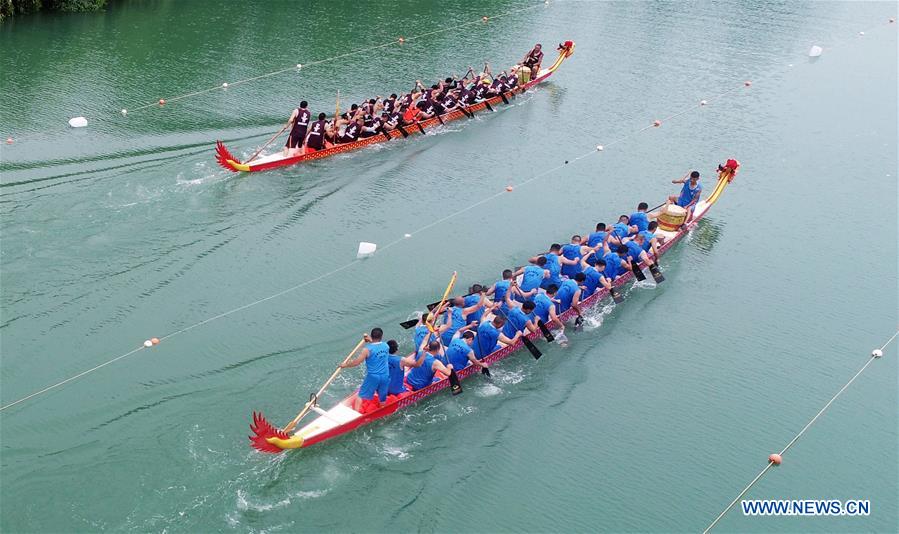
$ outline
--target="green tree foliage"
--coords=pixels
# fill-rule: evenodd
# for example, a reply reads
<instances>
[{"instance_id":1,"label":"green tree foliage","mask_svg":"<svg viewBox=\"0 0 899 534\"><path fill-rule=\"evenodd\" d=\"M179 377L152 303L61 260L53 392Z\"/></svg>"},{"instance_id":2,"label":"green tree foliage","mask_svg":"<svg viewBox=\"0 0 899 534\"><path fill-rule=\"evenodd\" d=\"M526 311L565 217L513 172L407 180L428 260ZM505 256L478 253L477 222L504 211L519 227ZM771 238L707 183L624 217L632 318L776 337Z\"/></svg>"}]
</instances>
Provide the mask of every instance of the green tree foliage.
<instances>
[{"instance_id":1,"label":"green tree foliage","mask_svg":"<svg viewBox=\"0 0 899 534\"><path fill-rule=\"evenodd\" d=\"M95 11L103 8L107 4L107 0L0 0L0 21L12 16L33 13L40 11L82 12L91 11Z\"/></svg>"}]
</instances>

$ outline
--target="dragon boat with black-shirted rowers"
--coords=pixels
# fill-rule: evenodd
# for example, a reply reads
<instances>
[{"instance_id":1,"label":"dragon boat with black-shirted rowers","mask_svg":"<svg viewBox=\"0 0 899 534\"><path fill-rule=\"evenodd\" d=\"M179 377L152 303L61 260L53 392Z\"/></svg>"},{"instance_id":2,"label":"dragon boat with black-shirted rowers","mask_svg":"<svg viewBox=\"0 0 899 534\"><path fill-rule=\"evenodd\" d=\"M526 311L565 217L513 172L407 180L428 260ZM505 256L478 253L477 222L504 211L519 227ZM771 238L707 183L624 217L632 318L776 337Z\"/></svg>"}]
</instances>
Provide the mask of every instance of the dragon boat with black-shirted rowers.
<instances>
[{"instance_id":1,"label":"dragon boat with black-shirted rowers","mask_svg":"<svg viewBox=\"0 0 899 534\"><path fill-rule=\"evenodd\" d=\"M291 423L280 429L269 423L261 413L253 412L251 445L258 450L271 453L278 453L288 449L304 448L339 436L387 417L440 392L451 385L449 377L439 378L429 385L421 389L388 396L387 401L369 410L356 411L353 407L358 392L350 395L327 410L318 406L319 397L340 371L340 366L318 393L311 396L304 409ZM698 201L691 214L676 205L662 204L651 215L660 222L656 235L666 237L658 249L660 256L672 247L693 229L717 201L727 186L735 177L739 163L732 159L718 167L717 183L709 196ZM523 339L519 339L514 343L497 349L480 360L490 366L508 357L529 343ZM610 290L602 288L578 304L582 311L594 307L610 295ZM480 372L480 366L469 365L456 373L459 379L463 381ZM617 278L612 287L615 289L628 283L635 278L635 273L630 271ZM578 312L574 307L560 314L559 319L564 322L576 317ZM315 419L293 431L301 419L309 412L314 412L318 415ZM539 330L524 336L530 340L536 340L542 334ZM363 345L361 340L348 359Z\"/></svg>"},{"instance_id":2,"label":"dragon boat with black-shirted rowers","mask_svg":"<svg viewBox=\"0 0 899 534\"><path fill-rule=\"evenodd\" d=\"M385 142L402 137L420 134L447 122L469 117L478 112L508 103L510 98L531 88L547 80L574 51L575 45L572 41L566 41L558 47L559 55L551 66L539 70L534 78L513 88L507 92L493 96L482 101L455 109L438 116L433 117L376 134L369 137L346 143L334 144L329 143L321 150L309 150L304 148L302 154L285 156L281 151L254 159L245 163L234 157L221 141L216 142L216 160L225 169L235 172L258 172L298 164L360 149L373 144Z\"/></svg>"}]
</instances>

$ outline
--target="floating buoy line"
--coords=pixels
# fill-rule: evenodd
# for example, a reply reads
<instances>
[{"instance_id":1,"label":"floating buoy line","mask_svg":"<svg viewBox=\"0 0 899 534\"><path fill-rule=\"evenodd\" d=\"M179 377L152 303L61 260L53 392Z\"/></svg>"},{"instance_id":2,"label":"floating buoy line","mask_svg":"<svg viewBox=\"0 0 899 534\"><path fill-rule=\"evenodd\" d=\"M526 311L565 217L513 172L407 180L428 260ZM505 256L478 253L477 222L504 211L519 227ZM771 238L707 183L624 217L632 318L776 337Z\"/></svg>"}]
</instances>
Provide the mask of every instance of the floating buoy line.
<instances>
[{"instance_id":1,"label":"floating buoy line","mask_svg":"<svg viewBox=\"0 0 899 534\"><path fill-rule=\"evenodd\" d=\"M267 296L215 315L160 337L151 337L135 348L93 367L27 395L0 407L1 412L69 383L141 351L155 348L162 342L212 322L274 299L320 281L352 267L376 253L377 244L361 242L356 259L322 274ZM511 193L518 187L525 186L561 169L571 161L576 162L599 153L638 134L651 129L660 128L664 123L706 106L710 103L742 88L748 90L754 83L750 80L745 80L716 95L701 100L697 103L686 107L666 117L655 119L645 126L606 143L597 145L588 151L562 163L540 172L517 184L510 184L495 193L486 196L472 204L431 222L388 243L379 249L381 253L401 242L455 217L493 200L503 195ZM319 64L339 58L383 47L395 42L373 46L318 61L312 64ZM284 72L289 69L282 70L233 83L245 83ZM448 29L439 29L406 39L418 38L446 31ZM190 93L169 99L187 98L213 89L207 89L199 92ZM492 17L497 18L518 12L535 8L529 7ZM775 72L769 72L767 76L758 77L755 81L772 76ZM146 109L154 105L149 104L135 109ZM9 138L6 143L12 143L13 139ZM166 99L162 99L159 104L164 104ZM893 24L892 18L888 24Z\"/></svg>"},{"instance_id":2,"label":"floating buoy line","mask_svg":"<svg viewBox=\"0 0 899 534\"><path fill-rule=\"evenodd\" d=\"M165 106L169 103L191 98L218 90L226 90L235 86L245 84L290 72L299 72L310 67L320 65L362 53L397 45L402 45L410 41L454 30L476 24L483 24L492 19L496 19L535 9L549 4L548 0L545 4L537 4L491 16L484 16L473 21L454 23L445 27L412 36L401 36L387 42L379 43L333 56L276 70L248 78L231 82L224 82L220 84L180 95L161 98L156 101L136 106L132 108L122 108L119 112L91 119L95 121L111 120L119 115L126 117L132 113ZM57 129L47 129L37 132L16 137L8 136L5 142L8 144L37 137L51 133L57 133L66 129L62 127ZM77 128L87 126L87 119L83 117L75 117L69 120L69 126Z\"/></svg>"},{"instance_id":3,"label":"floating buoy line","mask_svg":"<svg viewBox=\"0 0 899 534\"><path fill-rule=\"evenodd\" d=\"M885 349L899 336L899 329L880 348L874 349L865 364L849 380L793 438L779 453L773 453L769 455L767 465L708 526L702 534L708 534L717 524L734 506L772 467L781 465L783 456L832 404L868 367L872 362L881 358Z\"/></svg>"}]
</instances>

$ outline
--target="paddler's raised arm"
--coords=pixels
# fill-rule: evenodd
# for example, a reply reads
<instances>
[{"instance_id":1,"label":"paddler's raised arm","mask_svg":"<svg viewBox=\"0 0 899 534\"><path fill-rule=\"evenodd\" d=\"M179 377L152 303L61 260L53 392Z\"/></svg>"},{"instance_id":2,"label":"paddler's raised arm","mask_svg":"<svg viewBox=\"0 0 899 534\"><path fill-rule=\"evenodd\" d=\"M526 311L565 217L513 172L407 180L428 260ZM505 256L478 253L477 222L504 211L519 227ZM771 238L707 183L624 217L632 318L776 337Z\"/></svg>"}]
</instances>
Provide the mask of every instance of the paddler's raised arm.
<instances>
[{"instance_id":1,"label":"paddler's raised arm","mask_svg":"<svg viewBox=\"0 0 899 534\"><path fill-rule=\"evenodd\" d=\"M361 350L356 358L350 361L339 364L338 367L343 368L350 368L358 366L368 357L369 353L369 349L366 347ZM370 343L371 339L370 335L366 333L362 335L366 343Z\"/></svg>"},{"instance_id":2,"label":"paddler's raised arm","mask_svg":"<svg viewBox=\"0 0 899 534\"><path fill-rule=\"evenodd\" d=\"M483 290L480 293L480 298L478 302L469 307L463 308L462 313L466 316L476 312L483 307L486 301L486 294Z\"/></svg>"},{"instance_id":3,"label":"paddler's raised arm","mask_svg":"<svg viewBox=\"0 0 899 534\"><path fill-rule=\"evenodd\" d=\"M408 367L421 367L425 359L427 353L426 348L430 342L430 335L425 335L422 340L418 348L417 354L418 354L417 358L409 357L410 361Z\"/></svg>"}]
</instances>

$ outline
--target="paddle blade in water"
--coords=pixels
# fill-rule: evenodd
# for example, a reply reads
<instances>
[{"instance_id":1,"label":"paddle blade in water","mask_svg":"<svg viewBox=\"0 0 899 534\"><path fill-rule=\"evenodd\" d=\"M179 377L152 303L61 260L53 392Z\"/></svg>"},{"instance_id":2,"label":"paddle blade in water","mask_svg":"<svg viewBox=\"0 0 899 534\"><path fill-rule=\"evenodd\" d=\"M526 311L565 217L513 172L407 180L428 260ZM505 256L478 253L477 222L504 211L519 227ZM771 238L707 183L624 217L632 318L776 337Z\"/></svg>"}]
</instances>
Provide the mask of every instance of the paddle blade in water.
<instances>
[{"instance_id":1,"label":"paddle blade in water","mask_svg":"<svg viewBox=\"0 0 899 534\"><path fill-rule=\"evenodd\" d=\"M657 284L665 281L665 277L659 269L657 265L654 264L649 267L650 272L654 279Z\"/></svg>"},{"instance_id":2,"label":"paddle blade in water","mask_svg":"<svg viewBox=\"0 0 899 534\"><path fill-rule=\"evenodd\" d=\"M525 346L535 359L539 359L542 355L542 353L533 343L530 339L525 336L521 338Z\"/></svg>"},{"instance_id":3,"label":"paddle blade in water","mask_svg":"<svg viewBox=\"0 0 899 534\"><path fill-rule=\"evenodd\" d=\"M538 320L538 327L543 335L547 342L551 342L555 340L553 335L546 325L542 320Z\"/></svg>"},{"instance_id":4,"label":"paddle blade in water","mask_svg":"<svg viewBox=\"0 0 899 534\"><path fill-rule=\"evenodd\" d=\"M645 275L637 262L632 262L632 271L635 277L639 281L643 281L646 279Z\"/></svg>"},{"instance_id":5,"label":"paddle blade in water","mask_svg":"<svg viewBox=\"0 0 899 534\"><path fill-rule=\"evenodd\" d=\"M623 302L624 298L618 291L616 288L612 287L610 290L610 294L615 304L619 304Z\"/></svg>"},{"instance_id":6,"label":"paddle blade in water","mask_svg":"<svg viewBox=\"0 0 899 534\"><path fill-rule=\"evenodd\" d=\"M450 371L449 379L452 395L457 395L463 392L460 380L454 369Z\"/></svg>"},{"instance_id":7,"label":"paddle blade in water","mask_svg":"<svg viewBox=\"0 0 899 534\"><path fill-rule=\"evenodd\" d=\"M411 319L400 323L400 326L405 329L409 329L413 327L418 323L418 319Z\"/></svg>"},{"instance_id":8,"label":"paddle blade in water","mask_svg":"<svg viewBox=\"0 0 899 534\"><path fill-rule=\"evenodd\" d=\"M490 368L484 367L482 368L481 369L481 373L486 376L489 377L491 377L491 373L489 369Z\"/></svg>"}]
</instances>

